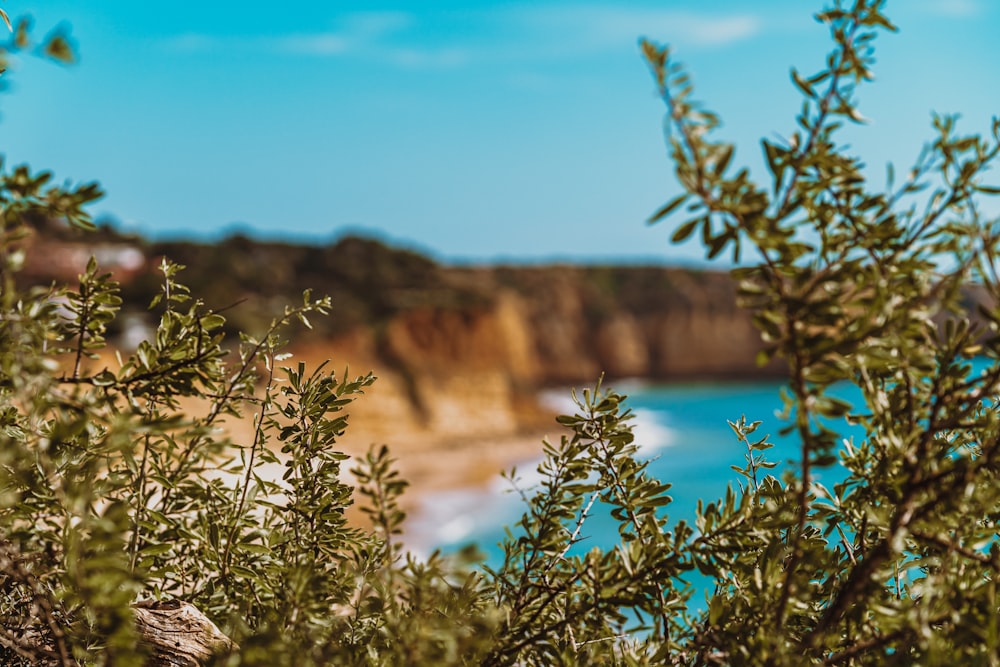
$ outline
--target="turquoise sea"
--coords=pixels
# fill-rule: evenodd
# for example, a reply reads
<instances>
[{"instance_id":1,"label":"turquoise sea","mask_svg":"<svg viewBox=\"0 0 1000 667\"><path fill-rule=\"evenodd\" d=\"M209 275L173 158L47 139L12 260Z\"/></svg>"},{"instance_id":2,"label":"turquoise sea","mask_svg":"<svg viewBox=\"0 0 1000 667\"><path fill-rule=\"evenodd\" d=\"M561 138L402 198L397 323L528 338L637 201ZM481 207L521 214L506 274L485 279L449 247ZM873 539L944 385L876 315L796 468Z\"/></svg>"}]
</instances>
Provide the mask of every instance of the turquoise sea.
<instances>
[{"instance_id":1,"label":"turquoise sea","mask_svg":"<svg viewBox=\"0 0 1000 667\"><path fill-rule=\"evenodd\" d=\"M745 466L745 446L739 442L727 422L745 415L748 421L762 421L756 436L769 433L775 447L767 452L768 459L780 464L773 474L792 463L798 454L795 438L777 435L782 426L780 388L785 385L779 380L768 381L656 385L628 382L613 387L628 396L626 404L635 414L634 427L640 456L650 459L649 473L673 485L670 493L674 502L666 508L671 524L680 519L693 520L698 499L710 502L724 496L727 485L735 486L741 478L730 466ZM411 518L410 531L417 552L438 548L449 551L474 543L494 563L501 553L496 545L504 536L503 527L515 524L524 509L521 501L507 480L499 479L490 488L449 491L426 498L420 512ZM597 512L589 517L583 532L588 538L579 548L613 544L618 534L607 513ZM546 399L562 413L574 410L569 390L549 392ZM521 488L530 489L537 478L534 462L517 467Z\"/></svg>"}]
</instances>

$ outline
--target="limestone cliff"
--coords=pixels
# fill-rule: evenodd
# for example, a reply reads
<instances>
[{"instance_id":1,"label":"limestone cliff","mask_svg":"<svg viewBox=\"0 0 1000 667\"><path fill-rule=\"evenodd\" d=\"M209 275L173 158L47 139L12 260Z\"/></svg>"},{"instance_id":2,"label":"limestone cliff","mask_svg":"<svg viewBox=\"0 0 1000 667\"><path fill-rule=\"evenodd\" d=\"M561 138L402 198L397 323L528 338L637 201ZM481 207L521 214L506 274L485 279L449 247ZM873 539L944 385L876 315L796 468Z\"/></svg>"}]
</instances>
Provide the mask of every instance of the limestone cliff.
<instances>
[{"instance_id":1,"label":"limestone cliff","mask_svg":"<svg viewBox=\"0 0 1000 667\"><path fill-rule=\"evenodd\" d=\"M258 330L305 288L334 297L334 314L300 337L299 352L313 360L330 358L357 371L372 369L380 376L372 399L357 404L352 430L373 441L426 436L455 441L533 430L551 418L535 399L539 388L560 385L592 385L600 376L645 378L664 381L702 377L731 378L774 372L754 365L760 342L747 314L736 305L733 283L728 274L679 268L614 266L448 267L409 251L393 249L368 239L349 238L327 247L264 243L236 236L214 245L173 242L154 244L106 231L96 239L66 237L34 240L41 245L24 275L33 280L65 279L82 268L90 250L98 249L121 279L129 323L142 320L145 305L158 288L157 264L163 254L189 267L180 277L212 307L223 308L244 301L226 312L234 329Z\"/></svg>"}]
</instances>

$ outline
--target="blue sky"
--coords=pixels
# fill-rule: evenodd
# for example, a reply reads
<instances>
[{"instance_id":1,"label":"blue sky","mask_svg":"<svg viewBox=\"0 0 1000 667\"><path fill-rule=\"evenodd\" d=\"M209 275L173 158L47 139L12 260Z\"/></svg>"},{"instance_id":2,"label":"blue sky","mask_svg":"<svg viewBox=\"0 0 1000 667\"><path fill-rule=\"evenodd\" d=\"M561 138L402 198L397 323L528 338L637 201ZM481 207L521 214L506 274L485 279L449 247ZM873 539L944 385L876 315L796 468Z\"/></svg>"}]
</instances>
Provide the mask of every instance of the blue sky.
<instances>
[{"instance_id":1,"label":"blue sky","mask_svg":"<svg viewBox=\"0 0 1000 667\"><path fill-rule=\"evenodd\" d=\"M677 192L661 133L663 109L636 45L640 35L671 44L693 75L697 97L723 117L722 136L737 143L737 160L760 167L759 137L790 134L800 104L787 75L792 64L809 73L821 66L829 45L825 30L811 19L823 3L800 0L743 1L721 0L471 2L219 1L6 0L2 6L10 15L32 14L39 34L63 21L69 26L82 58L67 69L22 56L12 70L10 91L0 98L0 152L11 162L55 170L58 179L101 181L109 195L94 207L95 214L113 216L123 227L157 237L191 235L212 238L240 228L268 238L325 240L360 230L452 260L686 261L701 254L695 247L671 248L668 226L646 227L645 217ZM961 112L965 131L985 131L1000 108L1000 3L995 0L890 0L886 11L902 30L878 38L876 82L860 91L861 111L873 121L844 137L881 174L888 159L907 167L930 137L930 111Z\"/></svg>"}]
</instances>

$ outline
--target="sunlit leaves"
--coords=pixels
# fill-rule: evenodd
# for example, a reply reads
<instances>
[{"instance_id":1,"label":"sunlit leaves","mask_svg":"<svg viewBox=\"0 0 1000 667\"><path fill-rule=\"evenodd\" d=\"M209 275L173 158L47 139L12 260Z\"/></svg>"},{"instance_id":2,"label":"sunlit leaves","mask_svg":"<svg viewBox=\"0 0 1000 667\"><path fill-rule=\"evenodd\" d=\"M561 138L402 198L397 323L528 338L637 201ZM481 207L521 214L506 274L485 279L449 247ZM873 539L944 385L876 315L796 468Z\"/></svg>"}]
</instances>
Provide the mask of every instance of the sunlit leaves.
<instances>
[{"instance_id":1,"label":"sunlit leaves","mask_svg":"<svg viewBox=\"0 0 1000 667\"><path fill-rule=\"evenodd\" d=\"M91 261L76 285L21 289L13 278L25 261L24 239L50 223L90 227L86 205L101 194L96 185L54 187L52 175L22 166L0 173L2 291L0 298L0 653L28 665L37 656L16 641L35 632L56 653L105 664L142 664L128 610L136 596L190 599L222 624L242 647L227 665L398 664L548 665L553 664L989 664L1000 646L996 625L1000 488L1000 225L985 214L976 198L1000 193L987 172L1000 153L1000 120L987 138L959 133L956 117L934 117L935 138L898 185L891 168L886 189L873 188L861 163L835 141L842 123L860 121L854 89L871 78L874 31L893 28L877 1L859 0L820 13L835 43L824 68L813 75L791 74L804 102L787 138L761 141L767 172L760 186L738 165L733 145L711 140L720 120L691 99L692 81L664 47L642 44L668 112L669 144L681 192L652 215L651 223L678 216L674 240L698 239L709 257L733 251L741 303L751 310L765 345L760 361L779 359L789 367L779 433L799 442L797 459L777 477L771 439L743 415L731 421L735 483L721 498L700 501L694 522L669 523L670 481L652 478L635 441L624 396L598 387L577 397L577 412L557 419L567 432L544 446L535 484L527 488L511 473L526 510L502 544L502 563L474 570L475 548L451 558L408 554L398 536L405 528L404 481L386 447L375 447L345 475L339 441L347 429L350 405L375 379L285 362L285 331L335 307L306 293L261 332L241 335L227 354L223 315L183 285L181 267L164 259L155 332L121 361L102 353L120 306L116 283ZM618 529L613 547L587 549L593 513L607 512ZM253 436L232 442L225 433L225 419L247 417ZM67 41L49 40L49 55L65 59ZM27 23L20 22L12 46L28 45ZM355 500L367 525L348 522Z\"/></svg>"},{"instance_id":2,"label":"sunlit leaves","mask_svg":"<svg viewBox=\"0 0 1000 667\"><path fill-rule=\"evenodd\" d=\"M989 138L959 134L955 116L934 116L935 135L901 185L890 168L886 191L873 190L861 163L834 140L843 122L865 122L855 102L856 87L872 79L874 32L896 29L882 13L883 2L839 3L816 17L829 26L835 46L822 70L808 77L793 69L792 82L804 100L790 139L762 141L769 185L761 190L735 177L720 177L713 157L723 145L710 141L704 113L687 102L691 86L665 48L643 47L667 108L668 133L681 194L670 202L691 201L673 236L680 242L697 232L709 259L729 247L751 249L737 271L741 303L751 309L765 345L759 361L782 358L789 368L782 433L800 440L799 461L782 485L757 473L769 464L760 453L768 441L750 438L755 427L744 419L730 424L747 449L746 465L732 467L741 477L742 498L701 505L697 525L703 536L691 543L699 570L717 579L718 588L691 641L713 655L764 664L801 664L806 660L876 665L886 660L952 662L993 654L995 643L969 639L973 623L962 620L962 610L994 605L993 587L1000 563L982 553L995 539L996 478L998 474L996 392L998 388L996 303L1000 298L997 224L986 216L974 196L1000 193L985 177L1000 152L997 120ZM847 477L828 490L816 480L830 472ZM758 506L768 507L766 515L742 520ZM746 558L722 556L731 543ZM740 631L741 624L767 632Z\"/></svg>"},{"instance_id":3,"label":"sunlit leaves","mask_svg":"<svg viewBox=\"0 0 1000 667\"><path fill-rule=\"evenodd\" d=\"M48 185L52 177L51 171L32 174L27 166L21 164L10 173L0 172L0 221L8 238L22 228L25 222L31 220L61 220L81 229L94 229L90 214L84 207L104 195L97 183L84 184L75 187Z\"/></svg>"}]
</instances>

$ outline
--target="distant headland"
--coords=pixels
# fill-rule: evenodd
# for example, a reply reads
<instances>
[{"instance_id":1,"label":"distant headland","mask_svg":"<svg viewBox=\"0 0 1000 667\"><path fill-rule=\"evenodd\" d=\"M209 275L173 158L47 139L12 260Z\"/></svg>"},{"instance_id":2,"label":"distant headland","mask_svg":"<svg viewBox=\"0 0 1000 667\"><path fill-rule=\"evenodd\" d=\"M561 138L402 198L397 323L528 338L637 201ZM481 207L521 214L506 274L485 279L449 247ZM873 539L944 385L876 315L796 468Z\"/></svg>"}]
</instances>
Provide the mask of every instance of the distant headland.
<instances>
[{"instance_id":1,"label":"distant headland","mask_svg":"<svg viewBox=\"0 0 1000 667\"><path fill-rule=\"evenodd\" d=\"M161 287L160 260L164 256L187 267L178 278L226 318L230 331L260 332L289 303L300 301L304 289L333 298L332 315L312 321L313 329L294 332L294 353L312 364L330 358L336 367L376 372L375 399L357 402L345 440L348 449L361 450L373 442L386 442L411 452L426 452L429 466L438 465L440 452L467 452L469 442L494 444L477 447L484 475L493 474L513 456L509 449L527 438L539 452L538 433L554 428L551 411L538 401L540 390L556 386L589 386L599 378L636 378L659 382L698 379L739 379L781 374L779 365L758 368L755 358L762 345L748 313L737 305L734 281L727 273L661 266L559 265L505 266L449 266L372 239L350 236L324 246L260 241L238 234L212 244L171 240L154 242L105 227L88 235L45 225L29 242L34 245L21 279L38 283L73 282L92 255L120 281L124 312L114 344L126 349L154 326L146 306ZM496 467L489 457L499 451Z\"/></svg>"}]
</instances>

